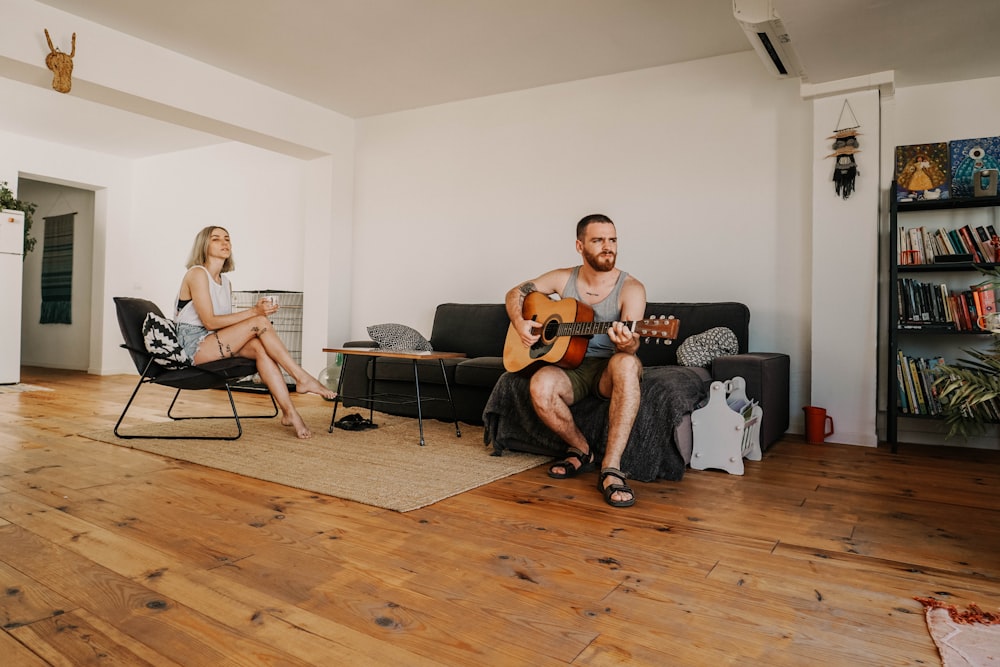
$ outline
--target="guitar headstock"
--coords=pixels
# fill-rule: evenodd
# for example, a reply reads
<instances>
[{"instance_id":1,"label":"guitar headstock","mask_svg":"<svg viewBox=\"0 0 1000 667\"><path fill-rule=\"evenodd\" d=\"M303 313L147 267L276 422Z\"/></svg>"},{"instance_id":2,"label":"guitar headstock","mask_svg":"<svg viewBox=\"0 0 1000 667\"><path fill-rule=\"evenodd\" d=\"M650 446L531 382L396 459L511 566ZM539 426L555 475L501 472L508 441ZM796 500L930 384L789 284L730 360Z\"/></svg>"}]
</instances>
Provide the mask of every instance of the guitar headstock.
<instances>
[{"instance_id":1,"label":"guitar headstock","mask_svg":"<svg viewBox=\"0 0 1000 667\"><path fill-rule=\"evenodd\" d=\"M669 345L678 337L680 320L671 315L671 316L660 315L638 321L635 328L634 332L641 337L644 343L652 341Z\"/></svg>"}]
</instances>

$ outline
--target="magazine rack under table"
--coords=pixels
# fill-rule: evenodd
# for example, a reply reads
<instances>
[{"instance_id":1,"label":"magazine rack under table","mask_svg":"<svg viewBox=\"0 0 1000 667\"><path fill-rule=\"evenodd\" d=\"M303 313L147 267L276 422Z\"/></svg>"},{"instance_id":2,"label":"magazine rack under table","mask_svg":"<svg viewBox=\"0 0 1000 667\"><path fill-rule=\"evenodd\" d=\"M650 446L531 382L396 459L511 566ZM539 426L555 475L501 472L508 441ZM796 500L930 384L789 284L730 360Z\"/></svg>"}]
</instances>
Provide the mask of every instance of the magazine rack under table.
<instances>
[{"instance_id":1,"label":"magazine rack under table","mask_svg":"<svg viewBox=\"0 0 1000 667\"><path fill-rule=\"evenodd\" d=\"M437 360L440 366L445 387L452 410L457 437L462 437L453 398L443 360L467 357L464 353L428 351L396 351L379 348L348 348L323 348L324 353L344 354L344 360L338 384L329 432L333 432L337 410L342 399L341 390L348 362L351 356L372 357L372 369L368 381L368 393L364 397L347 397L367 404L370 410L369 421L373 418L375 404L398 404L416 403L419 431L419 445L425 446L421 405L423 401L446 400L434 397L421 397L418 360ZM374 394L374 388L378 358L412 359L414 375L414 395L388 394Z\"/></svg>"}]
</instances>

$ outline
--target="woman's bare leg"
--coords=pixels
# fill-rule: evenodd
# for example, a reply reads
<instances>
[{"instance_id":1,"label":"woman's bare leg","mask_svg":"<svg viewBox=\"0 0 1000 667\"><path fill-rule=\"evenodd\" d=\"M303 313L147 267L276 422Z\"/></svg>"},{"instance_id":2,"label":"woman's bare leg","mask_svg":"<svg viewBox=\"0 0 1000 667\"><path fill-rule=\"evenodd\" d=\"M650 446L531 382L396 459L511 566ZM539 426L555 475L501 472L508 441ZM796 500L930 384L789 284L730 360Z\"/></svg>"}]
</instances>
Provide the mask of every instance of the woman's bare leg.
<instances>
[{"instance_id":1,"label":"woman's bare leg","mask_svg":"<svg viewBox=\"0 0 1000 667\"><path fill-rule=\"evenodd\" d=\"M289 374L296 381L296 393L313 393L331 400L337 396L335 392L326 387L296 363L275 331L270 321L264 316L257 316L236 324L226 327L205 339L195 356L194 363L203 363L216 359L237 356L249 356L241 352L251 341L256 340L261 344L266 355Z\"/></svg>"},{"instance_id":2,"label":"woman's bare leg","mask_svg":"<svg viewBox=\"0 0 1000 667\"><path fill-rule=\"evenodd\" d=\"M278 364L267 354L265 349L259 340L252 339L238 351L238 356L252 359L256 362L258 374L271 393L282 412L281 423L294 429L298 438L303 439L310 438L312 434L295 408L290 396L284 376ZM213 334L203 344L212 344Z\"/></svg>"}]
</instances>

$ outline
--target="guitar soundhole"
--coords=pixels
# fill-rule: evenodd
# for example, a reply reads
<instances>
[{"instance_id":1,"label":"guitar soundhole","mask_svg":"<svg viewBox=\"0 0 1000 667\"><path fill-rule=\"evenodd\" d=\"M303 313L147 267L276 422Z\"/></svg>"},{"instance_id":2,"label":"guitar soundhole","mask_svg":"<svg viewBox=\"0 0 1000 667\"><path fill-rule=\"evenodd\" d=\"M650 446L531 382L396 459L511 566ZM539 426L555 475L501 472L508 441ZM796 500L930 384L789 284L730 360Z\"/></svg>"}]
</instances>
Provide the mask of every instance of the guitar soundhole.
<instances>
[{"instance_id":1,"label":"guitar soundhole","mask_svg":"<svg viewBox=\"0 0 1000 667\"><path fill-rule=\"evenodd\" d=\"M544 324L541 339L544 343L549 343L557 337L558 332L559 322L554 319L550 319Z\"/></svg>"}]
</instances>

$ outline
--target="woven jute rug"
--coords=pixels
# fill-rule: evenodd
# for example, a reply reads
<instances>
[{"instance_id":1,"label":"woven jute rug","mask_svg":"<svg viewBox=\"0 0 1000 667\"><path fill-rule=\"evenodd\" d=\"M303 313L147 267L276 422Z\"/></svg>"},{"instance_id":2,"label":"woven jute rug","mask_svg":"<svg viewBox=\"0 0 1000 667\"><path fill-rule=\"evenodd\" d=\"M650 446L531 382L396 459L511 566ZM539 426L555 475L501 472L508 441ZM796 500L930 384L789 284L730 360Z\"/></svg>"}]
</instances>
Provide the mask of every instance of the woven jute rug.
<instances>
[{"instance_id":1,"label":"woven jute rug","mask_svg":"<svg viewBox=\"0 0 1000 667\"><path fill-rule=\"evenodd\" d=\"M984 611L974 604L963 610L935 599L919 597L915 598L924 605L928 629L939 652L944 667L983 667L989 665L1000 665L1000 613Z\"/></svg>"},{"instance_id":2,"label":"woven jute rug","mask_svg":"<svg viewBox=\"0 0 1000 667\"><path fill-rule=\"evenodd\" d=\"M243 437L234 441L119 439L111 429L81 433L83 437L223 470L268 481L405 513L534 467L551 459L517 452L505 452L502 457L491 456L492 448L483 445L483 427L461 424L462 437L456 437L454 423L424 419L425 446L419 446L418 420L376 413L373 421L379 428L351 431L335 428L332 434L328 430L333 407L300 407L300 412L313 433L312 439L298 440L291 429L281 425L279 419L243 419ZM124 434L190 434L195 430L233 433L234 425L229 421L144 422L130 419L121 427ZM338 418L351 412L341 408Z\"/></svg>"}]
</instances>

